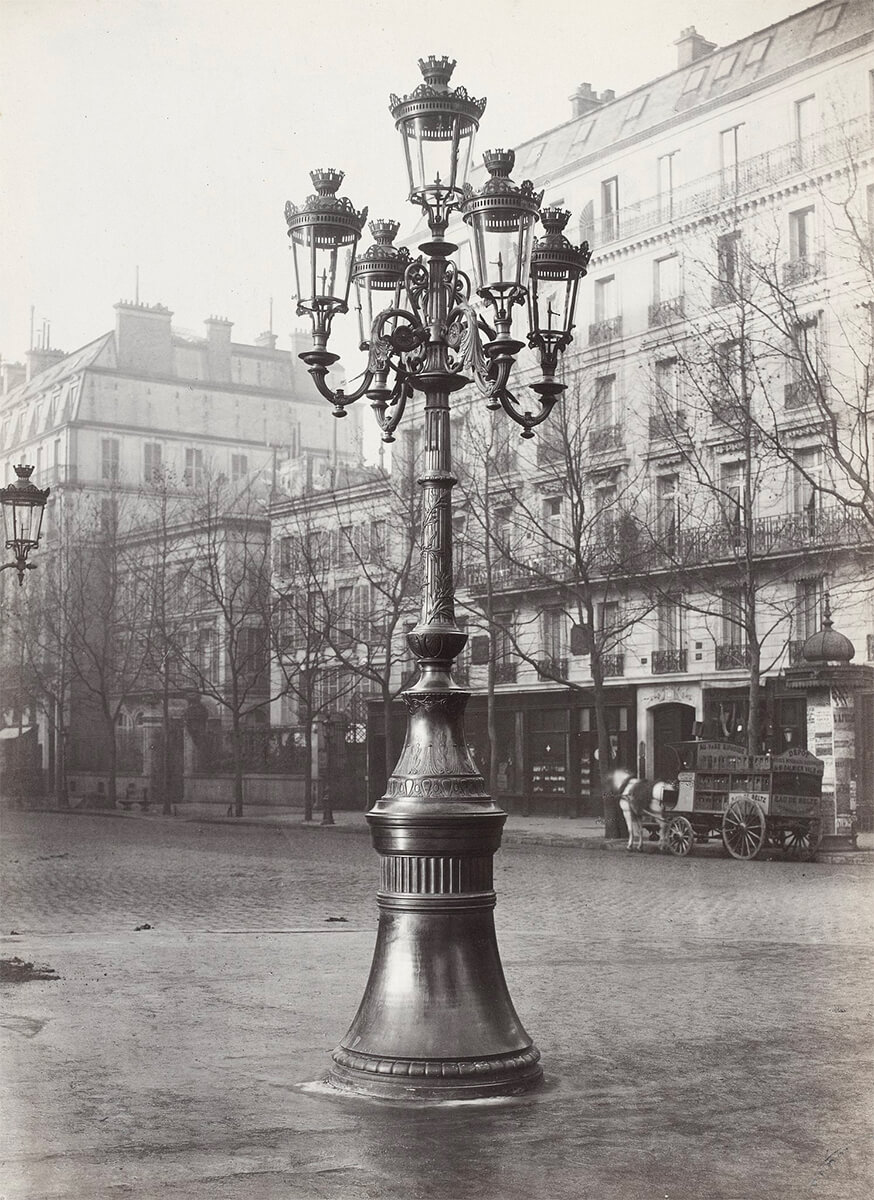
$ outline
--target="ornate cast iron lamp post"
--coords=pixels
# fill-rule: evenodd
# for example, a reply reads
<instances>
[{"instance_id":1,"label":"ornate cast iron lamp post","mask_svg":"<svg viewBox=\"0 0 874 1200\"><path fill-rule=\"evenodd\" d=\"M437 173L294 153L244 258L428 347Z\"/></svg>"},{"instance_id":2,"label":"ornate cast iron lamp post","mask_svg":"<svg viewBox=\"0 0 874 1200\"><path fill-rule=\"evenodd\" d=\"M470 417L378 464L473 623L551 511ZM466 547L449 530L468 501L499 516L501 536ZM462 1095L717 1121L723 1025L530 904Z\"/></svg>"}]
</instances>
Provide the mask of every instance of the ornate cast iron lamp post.
<instances>
[{"instance_id":1,"label":"ornate cast iron lamp post","mask_svg":"<svg viewBox=\"0 0 874 1200\"><path fill-rule=\"evenodd\" d=\"M333 1082L371 1096L438 1100L512 1094L534 1087L542 1077L538 1053L512 1006L496 945L492 867L506 815L488 794L465 744L463 714L470 693L453 682L451 666L467 640L455 620L452 558L450 396L474 381L488 408L505 410L529 439L565 390L555 377L559 357L571 340L577 291L590 257L587 244L574 248L562 233L569 213L544 210L530 182L512 182L513 151L494 151L483 156L490 178L476 193L465 181L484 102L448 85L455 62L433 57L419 63L425 80L408 97L391 96L391 111L404 144L412 202L422 208L432 234L416 259L391 244L399 226L388 220L371 224L376 245L354 258L367 213L336 195L344 175L331 169L312 172L315 192L303 206L285 205L297 281L298 314L312 317L313 350L301 354L319 391L343 418L349 404L367 395L386 442L391 440L414 390L424 396L423 587L421 618L407 638L418 664L418 680L402 694L409 713L406 741L384 795L367 815L382 864L379 929L371 973L358 1013L333 1057ZM370 355L361 385L351 393L331 389L326 377L339 356L326 349L334 315L346 312L353 281L362 318L362 346ZM541 372L528 403L517 398L507 384L523 342L512 338L513 310L528 303L528 346L537 352ZM457 248L444 237L454 211L471 227L478 310L471 305L472 284L451 259ZM547 231L536 243L532 234L539 217ZM482 312L492 310L493 329Z\"/></svg>"},{"instance_id":2,"label":"ornate cast iron lamp post","mask_svg":"<svg viewBox=\"0 0 874 1200\"><path fill-rule=\"evenodd\" d=\"M35 569L35 564L27 562L30 551L37 548L40 538L45 506L51 489L39 489L29 480L33 470L32 466L16 465L15 470L17 478L6 487L0 489L0 506L2 506L6 533L6 549L13 551L14 559L0 566L0 570L17 569L20 586L24 581L25 571Z\"/></svg>"}]
</instances>

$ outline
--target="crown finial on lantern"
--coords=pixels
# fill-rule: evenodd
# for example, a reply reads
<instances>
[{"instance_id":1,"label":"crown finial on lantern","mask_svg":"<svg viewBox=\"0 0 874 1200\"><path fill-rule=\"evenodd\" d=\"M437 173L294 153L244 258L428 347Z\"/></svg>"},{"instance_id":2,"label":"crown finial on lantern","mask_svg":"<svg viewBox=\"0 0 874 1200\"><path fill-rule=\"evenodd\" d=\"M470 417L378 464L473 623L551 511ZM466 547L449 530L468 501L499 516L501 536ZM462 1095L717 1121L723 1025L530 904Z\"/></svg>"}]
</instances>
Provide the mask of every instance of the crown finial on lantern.
<instances>
[{"instance_id":1,"label":"crown finial on lantern","mask_svg":"<svg viewBox=\"0 0 874 1200\"><path fill-rule=\"evenodd\" d=\"M13 466L18 479L29 480L34 470L32 465L21 464Z\"/></svg>"},{"instance_id":2,"label":"crown finial on lantern","mask_svg":"<svg viewBox=\"0 0 874 1200\"><path fill-rule=\"evenodd\" d=\"M317 194L324 197L335 195L343 181L346 173L332 168L316 169L310 172L310 177Z\"/></svg>"},{"instance_id":3,"label":"crown finial on lantern","mask_svg":"<svg viewBox=\"0 0 874 1200\"><path fill-rule=\"evenodd\" d=\"M400 223L392 219L375 219L369 223L369 229L377 244L382 245L390 245L394 240L400 228Z\"/></svg>"},{"instance_id":4,"label":"crown finial on lantern","mask_svg":"<svg viewBox=\"0 0 874 1200\"><path fill-rule=\"evenodd\" d=\"M559 207L552 206L541 209L540 216L541 222L544 228L546 235L552 235L561 234L567 225L571 215L570 211Z\"/></svg>"},{"instance_id":5,"label":"crown finial on lantern","mask_svg":"<svg viewBox=\"0 0 874 1200\"><path fill-rule=\"evenodd\" d=\"M426 59L419 59L418 63L425 82L433 86L442 87L447 87L457 62L445 56L438 57L431 55Z\"/></svg>"},{"instance_id":6,"label":"crown finial on lantern","mask_svg":"<svg viewBox=\"0 0 874 1200\"><path fill-rule=\"evenodd\" d=\"M508 178L512 171L515 164L515 154L513 150L496 149L484 152L483 159L484 164L491 176L498 178Z\"/></svg>"}]
</instances>

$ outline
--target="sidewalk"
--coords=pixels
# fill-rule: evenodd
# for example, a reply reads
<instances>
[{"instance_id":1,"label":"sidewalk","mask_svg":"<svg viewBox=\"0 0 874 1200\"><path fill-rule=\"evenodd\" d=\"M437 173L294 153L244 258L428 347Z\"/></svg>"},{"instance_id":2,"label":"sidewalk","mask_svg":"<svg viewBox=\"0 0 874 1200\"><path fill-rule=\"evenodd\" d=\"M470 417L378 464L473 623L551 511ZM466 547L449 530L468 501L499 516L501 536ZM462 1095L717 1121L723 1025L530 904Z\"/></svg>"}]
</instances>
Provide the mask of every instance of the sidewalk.
<instances>
[{"instance_id":1,"label":"sidewalk","mask_svg":"<svg viewBox=\"0 0 874 1200\"><path fill-rule=\"evenodd\" d=\"M334 825L322 825L320 813L311 823L302 820L302 810L247 812L240 819L198 805L175 805L175 815L169 818L156 811L87 810L83 809L47 810L145 820L200 822L210 824L288 827L322 831L328 836L339 834L368 835L369 829L364 811L340 811L334 813ZM510 813L507 818L501 843L506 846L530 845L568 847L591 851L625 851L626 839L605 839L603 821L597 817L571 818L532 816ZM874 831L858 834L856 851L819 851L817 862L833 864L874 864ZM692 854L722 853L719 843L714 839L706 846L696 846ZM656 850L654 845L645 849Z\"/></svg>"}]
</instances>

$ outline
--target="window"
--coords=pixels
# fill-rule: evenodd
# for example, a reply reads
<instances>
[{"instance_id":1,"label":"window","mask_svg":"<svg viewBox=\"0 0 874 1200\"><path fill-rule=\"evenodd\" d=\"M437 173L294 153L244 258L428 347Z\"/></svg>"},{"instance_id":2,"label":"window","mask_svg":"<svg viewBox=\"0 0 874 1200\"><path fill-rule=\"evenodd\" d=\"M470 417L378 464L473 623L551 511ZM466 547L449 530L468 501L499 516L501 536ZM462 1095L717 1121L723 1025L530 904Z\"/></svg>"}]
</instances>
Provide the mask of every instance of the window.
<instances>
[{"instance_id":1,"label":"window","mask_svg":"<svg viewBox=\"0 0 874 1200\"><path fill-rule=\"evenodd\" d=\"M722 400L736 401L741 398L743 389L742 344L737 340L731 340L720 345L717 350L717 366L718 382Z\"/></svg>"},{"instance_id":2,"label":"window","mask_svg":"<svg viewBox=\"0 0 874 1200\"><path fill-rule=\"evenodd\" d=\"M594 520L595 530L598 540L603 543L607 543L612 539L614 532L616 515L615 510L618 497L618 491L616 485L612 483L604 483L596 486L594 490Z\"/></svg>"},{"instance_id":3,"label":"window","mask_svg":"<svg viewBox=\"0 0 874 1200\"><path fill-rule=\"evenodd\" d=\"M812 205L803 209L790 213L789 221L790 227L790 253L792 261L807 260L812 256L814 249L814 218L815 210Z\"/></svg>"},{"instance_id":4,"label":"window","mask_svg":"<svg viewBox=\"0 0 874 1200\"><path fill-rule=\"evenodd\" d=\"M116 481L119 477L119 440L114 438L103 438L101 442L101 478L106 481Z\"/></svg>"},{"instance_id":5,"label":"window","mask_svg":"<svg viewBox=\"0 0 874 1200\"><path fill-rule=\"evenodd\" d=\"M723 589L721 596L721 607L722 643L727 646L746 647L747 641L747 633L745 623L745 608L742 589L738 587L731 587Z\"/></svg>"},{"instance_id":6,"label":"window","mask_svg":"<svg viewBox=\"0 0 874 1200\"><path fill-rule=\"evenodd\" d=\"M724 56L720 61L714 76L715 80L721 80L729 76L734 68L738 58L738 53L731 53Z\"/></svg>"},{"instance_id":7,"label":"window","mask_svg":"<svg viewBox=\"0 0 874 1200\"><path fill-rule=\"evenodd\" d=\"M687 75L683 88L683 94L688 94L697 91L701 86L707 74L708 67L696 67Z\"/></svg>"},{"instance_id":8,"label":"window","mask_svg":"<svg viewBox=\"0 0 874 1200\"><path fill-rule=\"evenodd\" d=\"M533 170L540 162L546 146L546 142L544 141L530 148L524 161L524 168L527 172Z\"/></svg>"},{"instance_id":9,"label":"window","mask_svg":"<svg viewBox=\"0 0 874 1200\"><path fill-rule=\"evenodd\" d=\"M664 652L676 654L683 646L683 636L682 607L679 596L662 598L659 602L657 616L658 649Z\"/></svg>"},{"instance_id":10,"label":"window","mask_svg":"<svg viewBox=\"0 0 874 1200\"><path fill-rule=\"evenodd\" d=\"M611 276L597 280L595 284L595 320L598 324L612 319L617 315L616 308L617 294L615 276Z\"/></svg>"},{"instance_id":11,"label":"window","mask_svg":"<svg viewBox=\"0 0 874 1200\"><path fill-rule=\"evenodd\" d=\"M672 255L665 258L656 260L654 274L654 300L656 304L662 304L676 299L681 295L680 274L680 261L678 255Z\"/></svg>"},{"instance_id":12,"label":"window","mask_svg":"<svg viewBox=\"0 0 874 1200\"><path fill-rule=\"evenodd\" d=\"M740 462L730 462L721 464L720 471L720 492L721 506L726 523L731 529L739 531L742 527L745 501L745 477L744 464Z\"/></svg>"},{"instance_id":13,"label":"window","mask_svg":"<svg viewBox=\"0 0 874 1200\"><path fill-rule=\"evenodd\" d=\"M812 577L796 581L795 596L795 633L798 640L803 641L821 628L823 592L823 577Z\"/></svg>"},{"instance_id":14,"label":"window","mask_svg":"<svg viewBox=\"0 0 874 1200\"><path fill-rule=\"evenodd\" d=\"M678 359L668 358L656 361L655 368L655 377L657 397L656 411L673 415L679 412L681 407L680 386L680 372Z\"/></svg>"},{"instance_id":15,"label":"window","mask_svg":"<svg viewBox=\"0 0 874 1200\"><path fill-rule=\"evenodd\" d=\"M845 4L838 4L824 10L821 14L817 29L815 34L820 34L835 29L843 12Z\"/></svg>"},{"instance_id":16,"label":"window","mask_svg":"<svg viewBox=\"0 0 874 1200\"><path fill-rule=\"evenodd\" d=\"M662 548L673 554L677 548L677 540L679 529L679 480L676 474L657 477L657 531Z\"/></svg>"},{"instance_id":17,"label":"window","mask_svg":"<svg viewBox=\"0 0 874 1200\"><path fill-rule=\"evenodd\" d=\"M581 150L589 138L595 123L594 119L584 121L578 126L570 147L570 152Z\"/></svg>"},{"instance_id":18,"label":"window","mask_svg":"<svg viewBox=\"0 0 874 1200\"><path fill-rule=\"evenodd\" d=\"M594 427L600 429L611 427L616 423L616 376L612 374L596 378L592 418Z\"/></svg>"},{"instance_id":19,"label":"window","mask_svg":"<svg viewBox=\"0 0 874 1200\"><path fill-rule=\"evenodd\" d=\"M760 39L752 44L746 59L746 65L747 67L759 64L763 61L769 47L771 38L768 36Z\"/></svg>"},{"instance_id":20,"label":"window","mask_svg":"<svg viewBox=\"0 0 874 1200\"><path fill-rule=\"evenodd\" d=\"M595 604L595 621L597 631L602 634L602 639L615 633L619 626L619 603L615 601L606 601Z\"/></svg>"},{"instance_id":21,"label":"window","mask_svg":"<svg viewBox=\"0 0 874 1200\"><path fill-rule=\"evenodd\" d=\"M800 449L794 453L793 487L795 512L802 517L806 532L811 536L815 533L817 514L821 504L821 484L823 463L822 452L819 448Z\"/></svg>"},{"instance_id":22,"label":"window","mask_svg":"<svg viewBox=\"0 0 874 1200\"><path fill-rule=\"evenodd\" d=\"M496 665L505 664L514 660L513 632L514 628L514 614L512 610L495 612L494 617L494 633Z\"/></svg>"},{"instance_id":23,"label":"window","mask_svg":"<svg viewBox=\"0 0 874 1200\"><path fill-rule=\"evenodd\" d=\"M618 215L619 203L619 196L618 177L615 176L601 182L602 236L606 239L619 237L619 219Z\"/></svg>"},{"instance_id":24,"label":"window","mask_svg":"<svg viewBox=\"0 0 874 1200\"><path fill-rule=\"evenodd\" d=\"M556 519L560 519L562 510L562 501L561 497L546 497L542 503L542 513L544 520L552 524Z\"/></svg>"},{"instance_id":25,"label":"window","mask_svg":"<svg viewBox=\"0 0 874 1200\"><path fill-rule=\"evenodd\" d=\"M387 543L387 525L385 519L373 519L370 523L370 553L371 557L379 559L385 554Z\"/></svg>"},{"instance_id":26,"label":"window","mask_svg":"<svg viewBox=\"0 0 874 1200\"><path fill-rule=\"evenodd\" d=\"M545 657L555 660L565 656L565 613L560 607L547 607L542 614L543 638L543 653Z\"/></svg>"},{"instance_id":27,"label":"window","mask_svg":"<svg viewBox=\"0 0 874 1200\"><path fill-rule=\"evenodd\" d=\"M355 532L352 525L341 525L339 528L338 539L338 565L350 565L354 560L354 540Z\"/></svg>"},{"instance_id":28,"label":"window","mask_svg":"<svg viewBox=\"0 0 874 1200\"><path fill-rule=\"evenodd\" d=\"M735 290L739 281L740 233L734 232L719 236L717 244L717 265L718 279L720 286L726 290Z\"/></svg>"},{"instance_id":29,"label":"window","mask_svg":"<svg viewBox=\"0 0 874 1200\"><path fill-rule=\"evenodd\" d=\"M232 454L231 459L231 473L232 481L238 482L245 478L248 473L248 463L246 454Z\"/></svg>"},{"instance_id":30,"label":"window","mask_svg":"<svg viewBox=\"0 0 874 1200\"><path fill-rule=\"evenodd\" d=\"M185 451L185 460L184 481L189 487L200 488L203 482L203 453L201 449L188 447Z\"/></svg>"},{"instance_id":31,"label":"window","mask_svg":"<svg viewBox=\"0 0 874 1200\"><path fill-rule=\"evenodd\" d=\"M811 95L796 101L794 105L794 137L797 142L802 142L814 133L816 124L815 96Z\"/></svg>"},{"instance_id":32,"label":"window","mask_svg":"<svg viewBox=\"0 0 874 1200\"><path fill-rule=\"evenodd\" d=\"M60 464L61 439L55 439L53 446L53 466L56 474Z\"/></svg>"},{"instance_id":33,"label":"window","mask_svg":"<svg viewBox=\"0 0 874 1200\"><path fill-rule=\"evenodd\" d=\"M723 174L723 183L728 186L737 187L739 182L738 166L742 155L742 138L745 127L742 123L720 131L720 168Z\"/></svg>"},{"instance_id":34,"label":"window","mask_svg":"<svg viewBox=\"0 0 874 1200\"><path fill-rule=\"evenodd\" d=\"M645 107L649 97L649 93L643 93L632 97L625 115L624 121L627 122L635 119L640 116Z\"/></svg>"},{"instance_id":35,"label":"window","mask_svg":"<svg viewBox=\"0 0 874 1200\"><path fill-rule=\"evenodd\" d=\"M661 210L663 216L671 216L673 208L673 193L678 181L677 176L677 165L675 160L679 152L674 151L657 158L657 187Z\"/></svg>"},{"instance_id":36,"label":"window","mask_svg":"<svg viewBox=\"0 0 874 1200\"><path fill-rule=\"evenodd\" d=\"M150 482L160 475L162 463L162 448L161 444L148 442L144 444L144 460L143 477L146 482Z\"/></svg>"}]
</instances>

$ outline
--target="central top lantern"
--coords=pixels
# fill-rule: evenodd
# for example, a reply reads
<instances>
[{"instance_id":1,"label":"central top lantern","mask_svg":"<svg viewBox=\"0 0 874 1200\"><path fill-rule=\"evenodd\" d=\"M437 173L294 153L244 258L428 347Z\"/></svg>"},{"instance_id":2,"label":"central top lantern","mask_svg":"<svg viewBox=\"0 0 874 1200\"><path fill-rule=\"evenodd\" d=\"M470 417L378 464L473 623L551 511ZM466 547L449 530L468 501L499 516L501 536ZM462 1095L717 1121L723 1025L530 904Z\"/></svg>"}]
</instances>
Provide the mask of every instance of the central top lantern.
<instances>
[{"instance_id":1,"label":"central top lantern","mask_svg":"<svg viewBox=\"0 0 874 1200\"><path fill-rule=\"evenodd\" d=\"M427 208L432 222L445 225L449 210L460 201L471 163L474 140L487 100L472 98L464 87L450 88L449 82L456 63L445 56L432 56L418 61L424 81L408 95L401 97L391 94L390 110L403 140L410 187L410 200Z\"/></svg>"}]
</instances>

